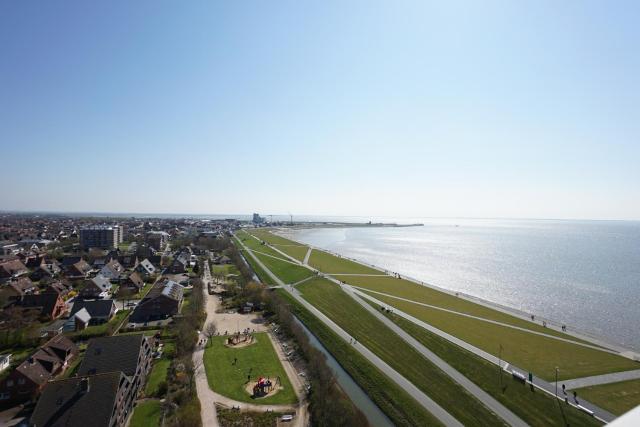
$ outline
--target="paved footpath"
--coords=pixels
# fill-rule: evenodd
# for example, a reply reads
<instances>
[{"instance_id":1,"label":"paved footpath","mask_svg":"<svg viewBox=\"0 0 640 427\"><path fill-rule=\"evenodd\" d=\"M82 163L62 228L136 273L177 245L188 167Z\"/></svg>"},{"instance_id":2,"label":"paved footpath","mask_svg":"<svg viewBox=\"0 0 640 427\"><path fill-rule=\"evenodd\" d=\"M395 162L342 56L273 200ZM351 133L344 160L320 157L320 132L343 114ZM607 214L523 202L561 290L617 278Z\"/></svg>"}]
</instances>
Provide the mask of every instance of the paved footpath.
<instances>
[{"instance_id":1,"label":"paved footpath","mask_svg":"<svg viewBox=\"0 0 640 427\"><path fill-rule=\"evenodd\" d=\"M511 426L524 427L528 426L528 424L458 371L452 367L439 357L381 313L370 305L354 294L353 290L346 286L342 286L343 290L347 293L364 308L368 311L415 349L427 359L444 372L492 411Z\"/></svg>"},{"instance_id":2,"label":"paved footpath","mask_svg":"<svg viewBox=\"0 0 640 427\"><path fill-rule=\"evenodd\" d=\"M362 345L356 344L353 348L365 357L379 369L390 378L410 394L426 409L443 423L448 426L453 426L460 427L463 425L408 380L397 372L371 351ZM254 256L252 251L243 245L248 254L253 257L257 264L280 286L288 292L302 305L346 341L350 341L354 338L351 336L315 307L302 298L299 292L289 285L287 285L278 277L269 270L258 258Z\"/></svg>"},{"instance_id":3,"label":"paved footpath","mask_svg":"<svg viewBox=\"0 0 640 427\"><path fill-rule=\"evenodd\" d=\"M280 412L297 412L291 427L305 427L308 423L308 411L302 389L303 386L294 369L284 355L281 348L274 342L273 337L269 334L270 339L275 350L278 355L299 399L300 405L263 405L237 401L212 391L209 386L203 361L204 357L205 346L197 346L193 353L194 373L197 394L200 401L202 423L204 427L219 427L216 411L216 404L230 408L239 407L243 411L263 412L267 411ZM206 316L205 325L213 321L215 316L224 316L224 314L215 314L218 307L217 298L210 296L206 290L211 278L208 262L205 261L202 279L204 283L203 290L205 300ZM198 338L206 341L206 337L201 334Z\"/></svg>"},{"instance_id":4,"label":"paved footpath","mask_svg":"<svg viewBox=\"0 0 640 427\"><path fill-rule=\"evenodd\" d=\"M561 381L567 389L574 389L591 386L618 382L631 380L640 379L640 369L636 370L593 376Z\"/></svg>"},{"instance_id":5,"label":"paved footpath","mask_svg":"<svg viewBox=\"0 0 640 427\"><path fill-rule=\"evenodd\" d=\"M309 260L312 250L311 248L308 248L307 253L305 255L303 262L304 265L308 266L309 264L308 265Z\"/></svg>"},{"instance_id":6,"label":"paved footpath","mask_svg":"<svg viewBox=\"0 0 640 427\"><path fill-rule=\"evenodd\" d=\"M442 307L420 302L390 294L355 286L351 286L360 290L385 296L391 298L411 303L425 307L477 320L520 331L553 339L596 350L605 352L616 355L621 355L618 351L613 350L561 337L536 331L502 322L497 321L469 314L448 309Z\"/></svg>"},{"instance_id":7,"label":"paved footpath","mask_svg":"<svg viewBox=\"0 0 640 427\"><path fill-rule=\"evenodd\" d=\"M521 374L527 377L528 371L517 367L503 360L499 361L497 357L486 352L429 324L414 317L394 307L393 313L404 318L421 327L457 345L483 359L493 364L500 365L501 368L511 373L516 372ZM597 418L604 422L610 422L614 420L616 416L605 410L584 400L580 399L580 406L592 411ZM534 376L533 381L533 385L537 388L555 397L555 383L551 383ZM387 307L389 305L384 302L380 301L368 294L362 292L355 288L351 287L354 293L379 305ZM573 406L577 406L572 400L568 403ZM558 382L560 387L562 382ZM350 287L348 284L344 287Z\"/></svg>"}]
</instances>

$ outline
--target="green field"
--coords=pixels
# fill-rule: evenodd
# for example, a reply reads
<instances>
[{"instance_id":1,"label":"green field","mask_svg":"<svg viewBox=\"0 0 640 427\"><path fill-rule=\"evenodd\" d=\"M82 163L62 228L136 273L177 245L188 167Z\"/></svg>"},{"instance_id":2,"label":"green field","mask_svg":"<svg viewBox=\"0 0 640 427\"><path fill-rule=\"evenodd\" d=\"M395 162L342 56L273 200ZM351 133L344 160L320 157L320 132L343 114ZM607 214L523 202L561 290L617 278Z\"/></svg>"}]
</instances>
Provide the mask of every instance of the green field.
<instances>
[{"instance_id":1,"label":"green field","mask_svg":"<svg viewBox=\"0 0 640 427\"><path fill-rule=\"evenodd\" d=\"M158 427L160 424L162 413L161 403L157 400L147 400L137 404L134 410L129 426L132 427Z\"/></svg>"},{"instance_id":2,"label":"green field","mask_svg":"<svg viewBox=\"0 0 640 427\"><path fill-rule=\"evenodd\" d=\"M376 354L395 370L413 383L464 425L502 425L502 420L498 418L464 389L391 330L332 282L321 278L308 281L298 286L298 290L302 293L303 297L356 339L360 345L364 345Z\"/></svg>"},{"instance_id":3,"label":"green field","mask_svg":"<svg viewBox=\"0 0 640 427\"><path fill-rule=\"evenodd\" d=\"M297 397L280 362L267 333L255 333L256 343L243 348L230 348L224 345L226 337L222 336L213 337L205 350L204 363L208 381L211 389L223 395L238 401L260 404L292 404L297 402ZM275 395L260 399L252 399L249 393L244 390L249 372L253 381L261 376L273 379L280 377L283 388ZM233 364L236 357L238 362Z\"/></svg>"},{"instance_id":4,"label":"green field","mask_svg":"<svg viewBox=\"0 0 640 427\"><path fill-rule=\"evenodd\" d=\"M353 261L330 254L326 252L313 249L309 259L309 265L325 273L329 274L333 273L338 274L384 274L382 271L374 269Z\"/></svg>"},{"instance_id":5,"label":"green field","mask_svg":"<svg viewBox=\"0 0 640 427\"><path fill-rule=\"evenodd\" d=\"M305 325L332 355L342 367L354 380L380 409L387 415L394 425L406 427L413 426L437 426L442 424L428 412L408 393L385 375L321 321L307 310L284 290L278 288L277 292L289 303L291 310Z\"/></svg>"},{"instance_id":6,"label":"green field","mask_svg":"<svg viewBox=\"0 0 640 427\"><path fill-rule=\"evenodd\" d=\"M532 392L526 385L514 380L511 375L503 371L501 380L497 373L497 367L483 359L401 317L394 314L383 313L391 320L429 349L521 418L531 426L564 426L563 418L555 399L540 391ZM591 426L596 426L601 424L593 418L574 408L564 406L564 415L570 425Z\"/></svg>"},{"instance_id":7,"label":"green field","mask_svg":"<svg viewBox=\"0 0 640 427\"><path fill-rule=\"evenodd\" d=\"M252 253L273 273L283 281L288 284L295 283L306 278L310 277L315 274L310 270L304 267L298 266L293 264L289 261L284 261L277 259L255 252Z\"/></svg>"},{"instance_id":8,"label":"green field","mask_svg":"<svg viewBox=\"0 0 640 427\"><path fill-rule=\"evenodd\" d=\"M497 355L501 344L503 348L502 357L520 368L525 369L546 380L552 380L555 375L555 366L560 368L559 379L569 379L640 368L640 364L631 360L605 352L526 332L454 314L377 294L370 294L375 298L388 304L439 329L459 338L491 354Z\"/></svg>"},{"instance_id":9,"label":"green field","mask_svg":"<svg viewBox=\"0 0 640 427\"><path fill-rule=\"evenodd\" d=\"M639 405L640 405L640 379L587 387L576 390L579 397L583 397L589 401L617 415L621 415Z\"/></svg>"}]
</instances>

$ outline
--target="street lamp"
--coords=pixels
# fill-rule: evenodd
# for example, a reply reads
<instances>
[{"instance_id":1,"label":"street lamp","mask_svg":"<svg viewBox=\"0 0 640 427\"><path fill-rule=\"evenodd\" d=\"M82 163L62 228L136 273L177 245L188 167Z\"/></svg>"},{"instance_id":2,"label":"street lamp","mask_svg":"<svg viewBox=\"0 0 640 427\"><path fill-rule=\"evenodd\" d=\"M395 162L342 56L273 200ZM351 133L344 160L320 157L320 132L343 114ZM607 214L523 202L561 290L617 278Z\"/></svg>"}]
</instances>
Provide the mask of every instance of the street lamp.
<instances>
[{"instance_id":1,"label":"street lamp","mask_svg":"<svg viewBox=\"0 0 640 427\"><path fill-rule=\"evenodd\" d=\"M558 374L559 368L557 367L555 367L555 392L556 400L558 397L558 389L557 391L558 383Z\"/></svg>"}]
</instances>

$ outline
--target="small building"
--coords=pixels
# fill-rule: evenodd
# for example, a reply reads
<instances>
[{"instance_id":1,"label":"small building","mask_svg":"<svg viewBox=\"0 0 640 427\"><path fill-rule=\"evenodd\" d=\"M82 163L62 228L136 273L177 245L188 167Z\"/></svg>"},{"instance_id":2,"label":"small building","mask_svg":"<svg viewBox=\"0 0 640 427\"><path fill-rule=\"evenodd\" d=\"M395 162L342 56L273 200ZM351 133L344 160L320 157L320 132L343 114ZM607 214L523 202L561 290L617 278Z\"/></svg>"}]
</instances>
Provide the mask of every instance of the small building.
<instances>
[{"instance_id":1,"label":"small building","mask_svg":"<svg viewBox=\"0 0 640 427\"><path fill-rule=\"evenodd\" d=\"M64 268L65 275L70 279L82 279L87 277L92 270L92 268L85 260L81 259L80 260Z\"/></svg>"},{"instance_id":2,"label":"small building","mask_svg":"<svg viewBox=\"0 0 640 427\"><path fill-rule=\"evenodd\" d=\"M105 264L97 275L102 276L110 280L115 282L119 281L122 276L124 272L124 268L117 260L113 259Z\"/></svg>"},{"instance_id":3,"label":"small building","mask_svg":"<svg viewBox=\"0 0 640 427\"><path fill-rule=\"evenodd\" d=\"M23 275L28 274L28 270L26 266L18 259L11 260L0 262L0 282L8 280L12 278L16 278Z\"/></svg>"},{"instance_id":4,"label":"small building","mask_svg":"<svg viewBox=\"0 0 640 427\"><path fill-rule=\"evenodd\" d=\"M60 294L52 291L46 291L39 294L33 294L25 295L18 304L23 307L28 308L37 308L41 311L40 315L45 318L55 320L64 314L67 310L64 300Z\"/></svg>"},{"instance_id":5,"label":"small building","mask_svg":"<svg viewBox=\"0 0 640 427\"><path fill-rule=\"evenodd\" d=\"M89 325L92 326L106 323L112 319L116 312L116 305L113 299L99 299L95 300L76 300L72 308L69 319L70 321L79 312L83 310L86 311L89 316ZM85 321L85 315L82 315L81 321ZM66 324L65 327L66 330L70 325Z\"/></svg>"},{"instance_id":6,"label":"small building","mask_svg":"<svg viewBox=\"0 0 640 427\"><path fill-rule=\"evenodd\" d=\"M80 331L86 329L89 325L91 320L91 316L85 307L71 315L64 323L63 328L66 331Z\"/></svg>"},{"instance_id":7,"label":"small building","mask_svg":"<svg viewBox=\"0 0 640 427\"><path fill-rule=\"evenodd\" d=\"M153 276L157 271L156 267L148 260L150 259L145 259L139 263L133 270L138 273L146 280Z\"/></svg>"},{"instance_id":8,"label":"small building","mask_svg":"<svg viewBox=\"0 0 640 427\"><path fill-rule=\"evenodd\" d=\"M134 271L125 279L121 282L120 287L121 290L126 290L132 293L137 293L143 288L145 284L143 279L139 273Z\"/></svg>"},{"instance_id":9,"label":"small building","mask_svg":"<svg viewBox=\"0 0 640 427\"><path fill-rule=\"evenodd\" d=\"M0 381L0 403L10 405L28 401L37 395L48 381L65 370L78 353L78 348L74 343L63 335L57 335L42 346Z\"/></svg>"},{"instance_id":10,"label":"small building","mask_svg":"<svg viewBox=\"0 0 640 427\"><path fill-rule=\"evenodd\" d=\"M109 296L112 289L112 285L109 279L103 276L97 274L97 276L85 282L85 286L80 292L81 298L106 298Z\"/></svg>"},{"instance_id":11,"label":"small building","mask_svg":"<svg viewBox=\"0 0 640 427\"><path fill-rule=\"evenodd\" d=\"M3 294L7 297L9 301L13 301L22 299L25 295L32 294L37 292L37 286L27 277L23 276L16 280L9 282L6 287L2 290L2 294Z\"/></svg>"}]
</instances>

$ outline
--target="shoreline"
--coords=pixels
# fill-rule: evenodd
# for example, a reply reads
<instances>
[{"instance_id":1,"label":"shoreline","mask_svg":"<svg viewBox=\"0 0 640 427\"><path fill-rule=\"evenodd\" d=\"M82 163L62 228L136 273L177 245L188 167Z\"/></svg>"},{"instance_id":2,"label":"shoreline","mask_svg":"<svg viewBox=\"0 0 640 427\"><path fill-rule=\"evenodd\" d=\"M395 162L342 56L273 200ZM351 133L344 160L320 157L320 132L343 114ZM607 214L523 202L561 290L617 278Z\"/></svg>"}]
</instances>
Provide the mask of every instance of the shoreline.
<instances>
[{"instance_id":1,"label":"shoreline","mask_svg":"<svg viewBox=\"0 0 640 427\"><path fill-rule=\"evenodd\" d=\"M617 352L623 357L633 360L640 361L640 349L636 349L632 347L627 347L619 343L613 342L592 332L582 330L571 325L565 323L567 329L563 331L562 328L563 323L534 313L528 313L522 310L491 301L487 299L435 285L428 282L419 280L399 272L402 279L454 296L521 319L536 324L546 323L546 327L568 335ZM280 227L278 228L272 228L275 234L293 241L310 248L326 252L339 257L345 259L376 269L387 275L389 270L383 268L358 259L352 258L339 253L303 242L286 233L293 229ZM530 320L534 314L536 321Z\"/></svg>"}]
</instances>

